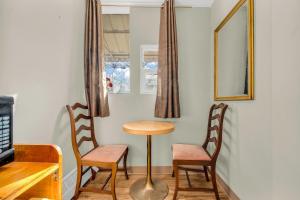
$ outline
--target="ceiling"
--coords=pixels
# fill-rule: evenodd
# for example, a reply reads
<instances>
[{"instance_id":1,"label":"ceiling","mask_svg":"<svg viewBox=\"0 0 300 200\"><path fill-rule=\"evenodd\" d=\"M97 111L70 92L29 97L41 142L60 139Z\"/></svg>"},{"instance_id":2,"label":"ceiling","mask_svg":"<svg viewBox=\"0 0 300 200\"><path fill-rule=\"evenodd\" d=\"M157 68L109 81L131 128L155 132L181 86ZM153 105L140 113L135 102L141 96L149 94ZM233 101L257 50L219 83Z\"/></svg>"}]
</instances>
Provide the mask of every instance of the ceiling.
<instances>
[{"instance_id":1,"label":"ceiling","mask_svg":"<svg viewBox=\"0 0 300 200\"><path fill-rule=\"evenodd\" d=\"M131 6L131 5L142 6L159 6L165 1L163 0L101 0L102 4L122 5L126 5ZM175 0L177 6L182 6L201 7L211 7L212 4L214 0Z\"/></svg>"}]
</instances>

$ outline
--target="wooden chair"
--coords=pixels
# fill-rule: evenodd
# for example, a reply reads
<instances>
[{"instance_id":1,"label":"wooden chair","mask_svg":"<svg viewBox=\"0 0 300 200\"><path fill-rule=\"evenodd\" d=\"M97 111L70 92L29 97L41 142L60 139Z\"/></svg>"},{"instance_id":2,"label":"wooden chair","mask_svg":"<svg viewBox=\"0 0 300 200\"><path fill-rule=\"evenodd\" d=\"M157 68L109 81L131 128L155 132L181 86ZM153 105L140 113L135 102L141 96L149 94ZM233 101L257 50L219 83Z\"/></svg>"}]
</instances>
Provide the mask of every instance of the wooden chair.
<instances>
[{"instance_id":1,"label":"wooden chair","mask_svg":"<svg viewBox=\"0 0 300 200\"><path fill-rule=\"evenodd\" d=\"M72 141L72 145L74 153L76 158L77 164L77 178L75 192L73 199L77 199L80 192L94 192L99 193L108 194L112 195L113 199L116 200L115 184L117 171L118 171L118 164L123 157L123 164L124 168L119 170L124 170L126 179L128 179L127 167L126 163L127 161L128 149L128 145L111 145L99 146L95 138L94 123L93 117L90 116L90 114L86 115L82 113L79 114L75 117L74 111L78 109L84 110L88 111L88 106L76 103L72 106L68 105L66 106L69 113L70 121L71 125ZM95 179L97 171L103 171L111 171L110 175L107 178L101 188L94 188L86 187L90 181ZM93 143L93 147L87 154L81 155L79 148L83 143L89 141ZM82 176L89 171L91 169L92 176L86 183L82 184ZM77 128L76 124L81 120L88 120L90 125L91 126L81 125ZM84 130L89 132L90 137L86 136L81 136L79 140L77 140L81 134ZM109 191L104 189L111 178L111 190ZM88 167L84 170L83 167Z\"/></svg>"},{"instance_id":2,"label":"wooden chair","mask_svg":"<svg viewBox=\"0 0 300 200\"><path fill-rule=\"evenodd\" d=\"M228 106L222 103L221 104L212 106L209 113L207 135L205 142L202 146L198 145L182 144L175 144L172 146L173 156L173 177L175 172L176 179L175 188L173 199L174 200L177 198L178 191L213 191L217 200L220 200L217 187L216 176L216 164L219 153L221 148L222 140L222 136L223 124L224 116ZM212 182L213 188L194 188L191 183L188 172L190 171L199 172L205 173L206 180L209 181L208 170L209 166ZM184 170L188 180L189 188L183 188L179 186L179 170ZM215 147L212 154L209 153L208 146L209 143L214 143ZM216 132L216 136L213 136L212 132Z\"/></svg>"}]
</instances>

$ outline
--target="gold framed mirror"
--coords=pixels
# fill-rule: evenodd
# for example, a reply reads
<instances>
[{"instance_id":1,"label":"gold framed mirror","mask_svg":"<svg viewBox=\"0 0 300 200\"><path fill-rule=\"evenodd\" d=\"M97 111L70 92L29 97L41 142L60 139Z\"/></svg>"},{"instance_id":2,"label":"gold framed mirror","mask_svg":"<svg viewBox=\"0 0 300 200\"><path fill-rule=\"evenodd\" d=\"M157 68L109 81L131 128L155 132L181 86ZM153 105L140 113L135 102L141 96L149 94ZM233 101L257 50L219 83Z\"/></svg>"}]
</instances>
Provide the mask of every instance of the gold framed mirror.
<instances>
[{"instance_id":1,"label":"gold framed mirror","mask_svg":"<svg viewBox=\"0 0 300 200\"><path fill-rule=\"evenodd\" d=\"M214 99L218 101L253 100L254 98L254 6L253 0L240 0L215 30L214 33Z\"/></svg>"}]
</instances>

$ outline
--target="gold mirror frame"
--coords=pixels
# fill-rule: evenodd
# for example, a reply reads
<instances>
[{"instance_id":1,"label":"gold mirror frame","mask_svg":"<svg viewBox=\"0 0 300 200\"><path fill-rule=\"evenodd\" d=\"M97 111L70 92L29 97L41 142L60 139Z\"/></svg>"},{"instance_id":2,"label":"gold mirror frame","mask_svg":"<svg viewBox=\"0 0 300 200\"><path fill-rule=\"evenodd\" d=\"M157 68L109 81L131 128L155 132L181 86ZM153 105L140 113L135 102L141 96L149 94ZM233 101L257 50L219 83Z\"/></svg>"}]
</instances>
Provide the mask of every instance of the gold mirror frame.
<instances>
[{"instance_id":1,"label":"gold mirror frame","mask_svg":"<svg viewBox=\"0 0 300 200\"><path fill-rule=\"evenodd\" d=\"M234 7L230 12L214 31L214 100L217 101L227 101L248 100L253 100L254 98L254 4L254 0L240 0ZM248 89L248 93L247 95L237 96L218 96L218 33L235 14L247 1L248 1L248 36L248 65L249 67L248 72L249 80Z\"/></svg>"}]
</instances>

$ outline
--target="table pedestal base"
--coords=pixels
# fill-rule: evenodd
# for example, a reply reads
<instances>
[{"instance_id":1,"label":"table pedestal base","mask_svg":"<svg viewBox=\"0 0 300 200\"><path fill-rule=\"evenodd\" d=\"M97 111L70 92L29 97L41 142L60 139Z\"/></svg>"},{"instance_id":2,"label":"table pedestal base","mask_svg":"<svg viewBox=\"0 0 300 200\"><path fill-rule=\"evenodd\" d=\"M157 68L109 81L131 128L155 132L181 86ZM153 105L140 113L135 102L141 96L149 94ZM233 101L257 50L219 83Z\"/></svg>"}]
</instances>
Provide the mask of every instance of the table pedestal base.
<instances>
[{"instance_id":1,"label":"table pedestal base","mask_svg":"<svg viewBox=\"0 0 300 200\"><path fill-rule=\"evenodd\" d=\"M130 196L135 200L163 200L168 194L169 189L167 184L164 182L160 180L153 180L153 184L151 188L147 187L146 183L147 179L145 178L144 178L137 180L130 188Z\"/></svg>"}]
</instances>

